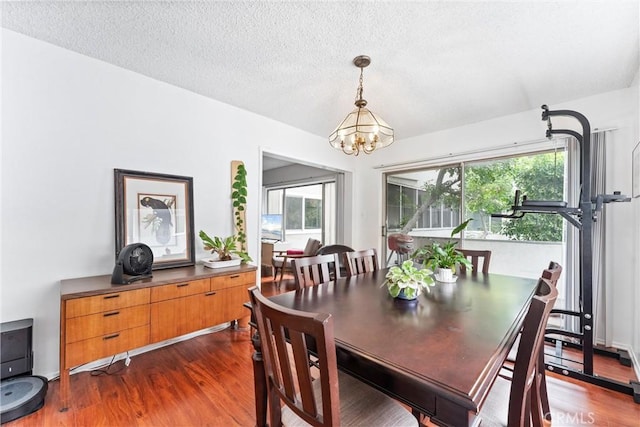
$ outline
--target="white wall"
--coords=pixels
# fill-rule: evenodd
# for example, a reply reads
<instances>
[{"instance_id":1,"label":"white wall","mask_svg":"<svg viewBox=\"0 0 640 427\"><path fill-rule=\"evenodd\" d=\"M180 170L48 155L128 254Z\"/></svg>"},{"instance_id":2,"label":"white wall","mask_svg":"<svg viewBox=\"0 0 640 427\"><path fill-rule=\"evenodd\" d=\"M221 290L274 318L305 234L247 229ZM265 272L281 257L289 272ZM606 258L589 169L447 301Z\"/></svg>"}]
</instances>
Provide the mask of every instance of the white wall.
<instances>
[{"instance_id":1,"label":"white wall","mask_svg":"<svg viewBox=\"0 0 640 427\"><path fill-rule=\"evenodd\" d=\"M0 320L4 322L32 317L34 322L35 373L52 377L58 370L59 332L59 279L112 273L115 241L113 168L118 168L190 176L194 179L195 230L205 229L209 234L227 235L232 233L230 190L230 161L244 160L248 173L249 200L247 218L250 254L258 263L259 247L260 170L262 150L286 152L305 162L349 170L354 160L334 150L327 150L326 140L285 125L91 58L2 29L2 123L1 196L2 202L0 279ZM206 256L196 236L197 259Z\"/></svg>"},{"instance_id":2,"label":"white wall","mask_svg":"<svg viewBox=\"0 0 640 427\"><path fill-rule=\"evenodd\" d=\"M382 215L382 175L385 171L402 169L398 164L411 163L442 157L442 163L446 162L449 155L453 156L464 153L544 139L545 125L541 120L541 109L537 109L500 118L412 138L398 140L390 147L363 158L358 164L356 172L356 200L354 204L356 224L354 247L376 247L381 249L384 244L378 231L384 222ZM640 323L631 321L635 317L634 301L640 300L636 294L638 286L638 266L640 262L638 222L638 205L640 199L634 199L632 203L620 203L607 205L606 281L612 289L613 346L628 349L632 346L632 337L636 337L635 352L640 351ZM631 195L631 153L638 140L638 124L639 118L638 91L636 87L551 106L551 110L568 109L580 112L588 118L592 128L616 128L608 135L607 180L607 193L619 190L624 194ZM561 128L559 120L555 120L554 128ZM545 99L539 99L539 105L545 103ZM571 124L571 118L562 123Z\"/></svg>"}]
</instances>

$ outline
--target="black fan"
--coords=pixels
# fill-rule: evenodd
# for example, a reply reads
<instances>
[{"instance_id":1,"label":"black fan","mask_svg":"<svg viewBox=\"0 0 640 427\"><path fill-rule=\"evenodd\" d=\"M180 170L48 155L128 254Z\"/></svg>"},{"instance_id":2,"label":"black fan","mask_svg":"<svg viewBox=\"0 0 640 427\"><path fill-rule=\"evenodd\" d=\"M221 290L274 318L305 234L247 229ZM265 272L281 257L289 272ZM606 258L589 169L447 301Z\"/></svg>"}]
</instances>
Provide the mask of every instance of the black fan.
<instances>
[{"instance_id":1,"label":"black fan","mask_svg":"<svg viewBox=\"0 0 640 427\"><path fill-rule=\"evenodd\" d=\"M153 254L149 246L141 243L134 243L126 246L119 253L113 272L111 282L113 284L128 284L138 280L152 277ZM129 276L128 278L123 277L125 274Z\"/></svg>"}]
</instances>

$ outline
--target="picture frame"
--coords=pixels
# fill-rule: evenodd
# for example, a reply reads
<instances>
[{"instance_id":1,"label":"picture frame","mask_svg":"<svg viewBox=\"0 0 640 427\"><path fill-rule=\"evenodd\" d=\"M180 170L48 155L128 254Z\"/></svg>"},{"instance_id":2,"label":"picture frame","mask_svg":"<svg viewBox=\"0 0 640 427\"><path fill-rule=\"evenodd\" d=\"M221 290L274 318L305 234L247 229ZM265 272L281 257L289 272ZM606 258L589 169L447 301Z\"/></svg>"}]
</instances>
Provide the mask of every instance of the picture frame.
<instances>
[{"instance_id":1,"label":"picture frame","mask_svg":"<svg viewBox=\"0 0 640 427\"><path fill-rule=\"evenodd\" d=\"M150 247L154 256L152 270L195 265L193 194L193 177L118 169L114 169L115 205L116 261L121 250L130 243L143 243Z\"/></svg>"},{"instance_id":2,"label":"picture frame","mask_svg":"<svg viewBox=\"0 0 640 427\"><path fill-rule=\"evenodd\" d=\"M632 197L636 198L640 196L640 141L633 150L632 155Z\"/></svg>"}]
</instances>

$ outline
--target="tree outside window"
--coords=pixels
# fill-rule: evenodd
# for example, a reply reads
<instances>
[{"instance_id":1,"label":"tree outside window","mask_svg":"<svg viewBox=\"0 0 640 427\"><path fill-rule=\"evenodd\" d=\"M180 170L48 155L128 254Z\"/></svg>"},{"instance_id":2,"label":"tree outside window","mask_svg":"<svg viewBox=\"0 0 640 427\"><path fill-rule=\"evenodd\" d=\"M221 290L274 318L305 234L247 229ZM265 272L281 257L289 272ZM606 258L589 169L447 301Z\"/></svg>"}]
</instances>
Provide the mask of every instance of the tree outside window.
<instances>
[{"instance_id":1,"label":"tree outside window","mask_svg":"<svg viewBox=\"0 0 640 427\"><path fill-rule=\"evenodd\" d=\"M302 230L303 226L302 221L302 216L303 198L301 197L288 196L285 198L286 226L286 230Z\"/></svg>"},{"instance_id":2,"label":"tree outside window","mask_svg":"<svg viewBox=\"0 0 640 427\"><path fill-rule=\"evenodd\" d=\"M556 153L545 153L472 164L465 167L465 196L466 216L475 218L469 230L475 229L482 231L481 239L492 233L501 234L513 240L559 242L563 240L563 219L558 215L525 215L522 219L512 220L499 219L492 221L490 214L509 211L513 202L514 193L517 188L531 200L561 201L564 197L564 151Z\"/></svg>"},{"instance_id":3,"label":"tree outside window","mask_svg":"<svg viewBox=\"0 0 640 427\"><path fill-rule=\"evenodd\" d=\"M322 201L319 199L315 199L305 198L304 203L305 207L304 214L304 229L317 229L321 228L322 205Z\"/></svg>"}]
</instances>

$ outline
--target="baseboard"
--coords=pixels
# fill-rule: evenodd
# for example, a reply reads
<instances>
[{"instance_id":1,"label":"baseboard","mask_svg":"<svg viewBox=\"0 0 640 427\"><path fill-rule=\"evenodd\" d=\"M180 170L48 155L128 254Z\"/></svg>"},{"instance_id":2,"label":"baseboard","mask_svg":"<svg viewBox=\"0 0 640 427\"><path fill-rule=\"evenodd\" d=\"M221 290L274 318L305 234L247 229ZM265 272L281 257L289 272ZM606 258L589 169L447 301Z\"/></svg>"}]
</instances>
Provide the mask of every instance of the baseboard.
<instances>
[{"instance_id":1,"label":"baseboard","mask_svg":"<svg viewBox=\"0 0 640 427\"><path fill-rule=\"evenodd\" d=\"M105 367L112 363L126 359L127 356L131 357L183 341L188 340L203 335L218 332L227 329L230 325L230 321L219 325L167 340L131 350L131 351L114 355L91 362L72 368L70 372L71 375L81 372L91 371ZM44 375L49 381L51 381L59 378L59 371L53 373Z\"/></svg>"},{"instance_id":2,"label":"baseboard","mask_svg":"<svg viewBox=\"0 0 640 427\"><path fill-rule=\"evenodd\" d=\"M622 344L614 342L612 344L612 348L626 351L629 355L635 375L637 380L640 380L640 361L638 358L638 356L629 345ZM600 339L596 339L596 345L606 347L605 342Z\"/></svg>"},{"instance_id":3,"label":"baseboard","mask_svg":"<svg viewBox=\"0 0 640 427\"><path fill-rule=\"evenodd\" d=\"M637 380L640 381L640 361L638 358L638 354L631 349L626 350L629 352L631 361L633 366L636 377Z\"/></svg>"}]
</instances>

